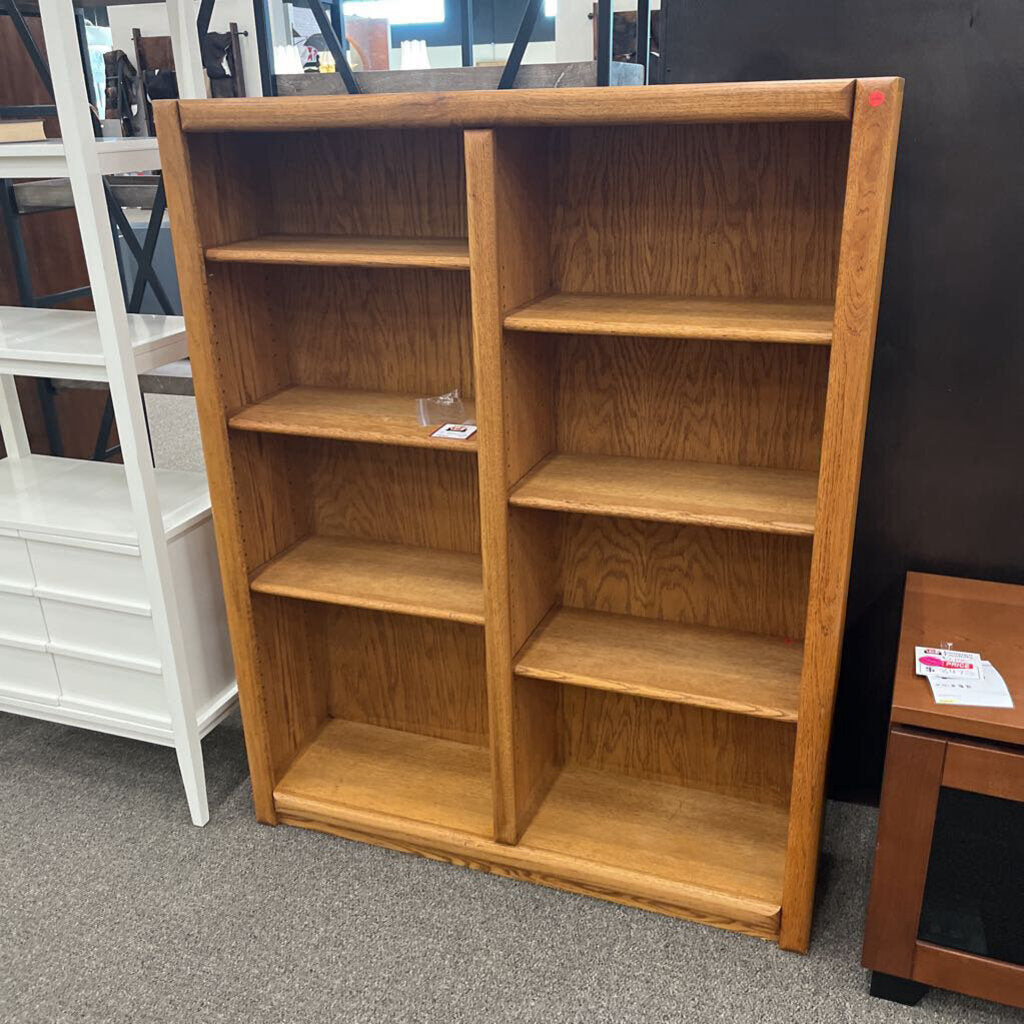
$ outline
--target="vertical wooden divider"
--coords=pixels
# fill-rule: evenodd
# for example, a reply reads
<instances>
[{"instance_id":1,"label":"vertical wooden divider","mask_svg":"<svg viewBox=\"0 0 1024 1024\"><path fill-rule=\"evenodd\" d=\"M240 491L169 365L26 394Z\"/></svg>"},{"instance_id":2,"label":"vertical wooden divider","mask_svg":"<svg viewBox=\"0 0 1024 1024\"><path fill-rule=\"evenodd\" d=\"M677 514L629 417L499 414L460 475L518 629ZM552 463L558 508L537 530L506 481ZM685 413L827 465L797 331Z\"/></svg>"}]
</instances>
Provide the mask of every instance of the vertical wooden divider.
<instances>
[{"instance_id":1,"label":"vertical wooden divider","mask_svg":"<svg viewBox=\"0 0 1024 1024\"><path fill-rule=\"evenodd\" d=\"M550 290L548 247L542 216L547 205L544 160L536 160L537 134L520 131L467 130L465 144L477 412L482 556L485 598L485 628L496 839L515 844L543 795L551 773L544 768L552 760L553 736L556 721L550 688L538 688L532 683L517 692L512 669L514 655L526 637L514 636L510 612L509 506L507 501L510 468L519 466L525 456L531 464L540 456L515 452L521 433L510 428L511 417L506 390L503 318L508 311ZM542 738L535 752L530 742L517 743L517 703L524 700L535 703L529 718L540 721Z\"/></svg>"},{"instance_id":2,"label":"vertical wooden divider","mask_svg":"<svg viewBox=\"0 0 1024 1024\"><path fill-rule=\"evenodd\" d=\"M818 859L829 740L845 614L872 361L902 97L902 79L858 79L855 92L840 251L816 513L784 881L780 947L803 952L809 946Z\"/></svg>"}]
</instances>

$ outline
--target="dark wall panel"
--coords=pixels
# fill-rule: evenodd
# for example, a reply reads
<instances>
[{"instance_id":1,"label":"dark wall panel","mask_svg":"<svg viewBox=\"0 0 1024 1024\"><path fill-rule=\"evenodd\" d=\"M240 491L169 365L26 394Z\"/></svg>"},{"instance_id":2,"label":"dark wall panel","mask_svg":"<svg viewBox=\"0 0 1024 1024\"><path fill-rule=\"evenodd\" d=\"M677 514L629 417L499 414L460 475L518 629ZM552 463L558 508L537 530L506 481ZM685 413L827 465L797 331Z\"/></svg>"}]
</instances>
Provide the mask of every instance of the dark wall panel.
<instances>
[{"instance_id":1,"label":"dark wall panel","mask_svg":"<svg viewBox=\"0 0 1024 1024\"><path fill-rule=\"evenodd\" d=\"M760 0L666 0L671 6L665 50L667 82L701 82L900 74L907 82L876 349L831 768L831 792L842 797L870 794L880 782L904 573L909 569L1024 583L1024 190L1024 4L1019 0L784 0L768 6Z\"/></svg>"}]
</instances>

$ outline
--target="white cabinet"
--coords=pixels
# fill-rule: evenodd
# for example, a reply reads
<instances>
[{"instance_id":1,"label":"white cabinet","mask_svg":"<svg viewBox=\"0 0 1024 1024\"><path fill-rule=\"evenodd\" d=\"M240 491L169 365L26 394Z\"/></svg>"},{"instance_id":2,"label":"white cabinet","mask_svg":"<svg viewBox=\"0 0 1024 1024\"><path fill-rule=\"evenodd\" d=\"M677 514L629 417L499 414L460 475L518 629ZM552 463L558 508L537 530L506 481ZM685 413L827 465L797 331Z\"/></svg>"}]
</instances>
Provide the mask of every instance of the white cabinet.
<instances>
[{"instance_id":1,"label":"white cabinet","mask_svg":"<svg viewBox=\"0 0 1024 1024\"><path fill-rule=\"evenodd\" d=\"M142 560L131 523L131 510L123 466L31 456L0 462L0 708L155 742L173 744L174 736L163 665ZM156 472L173 589L186 636L185 672L202 736L234 705L236 689L205 480L201 474Z\"/></svg>"}]
</instances>

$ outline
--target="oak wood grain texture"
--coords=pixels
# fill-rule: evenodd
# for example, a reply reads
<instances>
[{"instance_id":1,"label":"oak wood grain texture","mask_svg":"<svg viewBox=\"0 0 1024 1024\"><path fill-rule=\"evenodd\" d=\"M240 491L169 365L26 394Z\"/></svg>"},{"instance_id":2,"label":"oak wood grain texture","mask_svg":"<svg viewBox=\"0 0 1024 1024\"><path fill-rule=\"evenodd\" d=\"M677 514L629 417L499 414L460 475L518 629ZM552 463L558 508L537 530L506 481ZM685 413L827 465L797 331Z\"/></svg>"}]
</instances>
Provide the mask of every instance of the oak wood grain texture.
<instances>
[{"instance_id":1,"label":"oak wood grain texture","mask_svg":"<svg viewBox=\"0 0 1024 1024\"><path fill-rule=\"evenodd\" d=\"M871 369L903 89L902 78L857 80L849 153L835 301L835 314L819 476L817 527L812 560L794 780L780 944L786 949L805 950L809 943L823 808L827 754L844 622Z\"/></svg>"},{"instance_id":2,"label":"oak wood grain texture","mask_svg":"<svg viewBox=\"0 0 1024 1024\"><path fill-rule=\"evenodd\" d=\"M367 126L467 127L604 123L830 120L849 121L854 82L850 79L810 81L653 86L638 87L549 89L324 97L274 98L261 102L226 98L213 105L195 101L181 101L182 124L188 132L291 131Z\"/></svg>"},{"instance_id":3,"label":"oak wood grain texture","mask_svg":"<svg viewBox=\"0 0 1024 1024\"><path fill-rule=\"evenodd\" d=\"M927 985L949 989L968 995L1005 1004L1011 1006L1024 1008L1024 966L995 960L919 941L915 945L913 972L913 979Z\"/></svg>"},{"instance_id":4,"label":"oak wood grain texture","mask_svg":"<svg viewBox=\"0 0 1024 1024\"><path fill-rule=\"evenodd\" d=\"M559 690L561 734L558 753L563 764L703 790L784 809L788 804L792 773L792 756L795 731L793 724L595 689L550 683Z\"/></svg>"},{"instance_id":5,"label":"oak wood grain texture","mask_svg":"<svg viewBox=\"0 0 1024 1024\"><path fill-rule=\"evenodd\" d=\"M523 881L528 881L566 891L772 940L777 939L780 907L761 901L651 877L636 871L610 867L556 852L498 843L456 830L327 802L295 798L296 810L282 811L278 818L284 823Z\"/></svg>"},{"instance_id":6,"label":"oak wood grain texture","mask_svg":"<svg viewBox=\"0 0 1024 1024\"><path fill-rule=\"evenodd\" d=\"M488 743L487 701L483 630L476 626L414 616L385 614L353 608L320 607L320 638L326 650L328 707L332 717L486 747Z\"/></svg>"},{"instance_id":7,"label":"oak wood grain texture","mask_svg":"<svg viewBox=\"0 0 1024 1024\"><path fill-rule=\"evenodd\" d=\"M298 814L311 805L344 806L413 820L483 836L489 835L492 825L488 755L482 747L367 724L331 719L300 755L275 788L274 797L278 811Z\"/></svg>"},{"instance_id":8,"label":"oak wood grain texture","mask_svg":"<svg viewBox=\"0 0 1024 1024\"><path fill-rule=\"evenodd\" d=\"M520 308L505 317L505 327L512 330L568 334L602 334L667 338L800 343L828 346L831 340L833 312L830 304L812 301L792 302L775 300L699 299L672 296L554 293Z\"/></svg>"},{"instance_id":9,"label":"oak wood grain texture","mask_svg":"<svg viewBox=\"0 0 1024 1024\"><path fill-rule=\"evenodd\" d=\"M550 614L517 657L514 671L521 676L606 690L795 723L803 645L762 636L561 607Z\"/></svg>"},{"instance_id":10,"label":"oak wood grain texture","mask_svg":"<svg viewBox=\"0 0 1024 1024\"><path fill-rule=\"evenodd\" d=\"M806 538L592 516L531 513L556 520L550 528L558 542L553 560L558 571L558 603L572 607L721 628L791 639L801 639L805 623L810 544Z\"/></svg>"},{"instance_id":11,"label":"oak wood grain texture","mask_svg":"<svg viewBox=\"0 0 1024 1024\"><path fill-rule=\"evenodd\" d=\"M417 269L285 267L276 269L271 287L274 295L273 330L278 348L287 354L290 378L285 384L414 394L425 397L440 395L457 388L464 397L473 397L474 387L469 276Z\"/></svg>"},{"instance_id":12,"label":"oak wood grain texture","mask_svg":"<svg viewBox=\"0 0 1024 1024\"><path fill-rule=\"evenodd\" d=\"M911 977L915 943L917 936L946 747L943 739L893 728L889 736L878 824L878 833L865 932L862 962L865 967L905 978Z\"/></svg>"},{"instance_id":13,"label":"oak wood grain texture","mask_svg":"<svg viewBox=\"0 0 1024 1024\"><path fill-rule=\"evenodd\" d=\"M1024 750L1011 750L972 743L951 740L947 745L942 782L943 786L980 793L990 796L1024 803Z\"/></svg>"},{"instance_id":14,"label":"oak wood grain texture","mask_svg":"<svg viewBox=\"0 0 1024 1024\"><path fill-rule=\"evenodd\" d=\"M205 255L208 262L218 262L344 266L417 267L457 270L469 269L468 247L464 239L438 239L334 236L325 234L307 235L272 234L260 237L208 248Z\"/></svg>"},{"instance_id":15,"label":"oak wood grain texture","mask_svg":"<svg viewBox=\"0 0 1024 1024\"><path fill-rule=\"evenodd\" d=\"M1024 587L1012 585L911 572L907 574L896 668L892 710L892 721L992 741L1024 745L1024 606ZM978 651L998 669L1003 676L1014 703L1013 709L991 709L963 706L936 705L926 680L914 673L914 646L939 646L951 642L955 649Z\"/></svg>"},{"instance_id":16,"label":"oak wood grain texture","mask_svg":"<svg viewBox=\"0 0 1024 1024\"><path fill-rule=\"evenodd\" d=\"M813 535L817 477L810 472L600 455L555 454L546 458L510 491L509 500L514 506L710 526L803 536Z\"/></svg>"},{"instance_id":17,"label":"oak wood grain texture","mask_svg":"<svg viewBox=\"0 0 1024 1024\"><path fill-rule=\"evenodd\" d=\"M281 596L475 624L483 624L483 603L480 560L477 555L340 537L316 536L302 541L257 571L252 582L253 591Z\"/></svg>"},{"instance_id":18,"label":"oak wood grain texture","mask_svg":"<svg viewBox=\"0 0 1024 1024\"><path fill-rule=\"evenodd\" d=\"M259 169L269 177L271 230L278 233L393 239L403 243L410 239L465 239L467 234L466 194L462 131L425 129L423 125L414 130L329 131L319 125L316 131L299 137L287 131L275 137L223 135L224 144L231 145L238 139L258 139L265 151ZM254 237L251 232L231 241Z\"/></svg>"},{"instance_id":19,"label":"oak wood grain texture","mask_svg":"<svg viewBox=\"0 0 1024 1024\"><path fill-rule=\"evenodd\" d=\"M828 367L827 350L800 346L692 341L672 345L652 339L565 336L557 339L521 334L508 343L511 351L528 351L532 344L546 342L555 366L546 375L556 381L554 451L577 454L609 455L812 471L818 468Z\"/></svg>"},{"instance_id":20,"label":"oak wood grain texture","mask_svg":"<svg viewBox=\"0 0 1024 1024\"><path fill-rule=\"evenodd\" d=\"M279 444L283 456L295 466L293 491L311 512L311 533L410 545L480 555L478 477L476 460L457 452L320 440L265 436Z\"/></svg>"},{"instance_id":21,"label":"oak wood grain texture","mask_svg":"<svg viewBox=\"0 0 1024 1024\"><path fill-rule=\"evenodd\" d=\"M521 840L524 845L571 855L585 861L609 865L740 897L775 908L780 902L786 826L786 810L696 790L580 768L564 768Z\"/></svg>"},{"instance_id":22,"label":"oak wood grain texture","mask_svg":"<svg viewBox=\"0 0 1024 1024\"><path fill-rule=\"evenodd\" d=\"M528 433L521 442L505 421L509 413L503 379L503 318L506 311L549 287L546 222L543 215L546 204L546 183L529 145L532 137L521 132L467 131L465 149L472 295L474 360L479 401L479 449L480 523L486 617L487 672L491 720L492 768L494 780L495 837L503 842L515 842L553 777L555 720L550 693L539 687L514 688L512 669L513 646L509 558L509 510L507 504L507 465L523 459L516 453L536 435ZM528 723L520 735L516 730L516 720ZM538 622L544 611L533 610Z\"/></svg>"},{"instance_id":23,"label":"oak wood grain texture","mask_svg":"<svg viewBox=\"0 0 1024 1024\"><path fill-rule=\"evenodd\" d=\"M548 133L552 204L551 253L554 288L557 292L700 298L811 300L830 305L834 296L849 126L837 124L754 124L567 128ZM651 169L672 168L666 175Z\"/></svg>"},{"instance_id":24,"label":"oak wood grain texture","mask_svg":"<svg viewBox=\"0 0 1024 1024\"><path fill-rule=\"evenodd\" d=\"M281 762L289 759L304 738L305 714L287 715L288 695L295 695L300 708L310 704L303 674L270 680L262 672L258 645L261 641L251 602L244 541L224 407L225 384L216 348L217 328L205 284L204 245L226 240L248 194L244 184L235 195L237 201L215 202L215 194L201 191L203 176L215 173L209 162L216 139L198 145L195 162L182 134L177 103L158 104L156 112L162 165L175 244L175 255L184 311L189 325L190 345L201 434L211 492L215 530L241 704L246 725L246 746L256 814L260 821L276 823L272 789L280 775Z\"/></svg>"},{"instance_id":25,"label":"oak wood grain texture","mask_svg":"<svg viewBox=\"0 0 1024 1024\"><path fill-rule=\"evenodd\" d=\"M241 410L230 418L229 425L236 430L241 430L440 449L473 453L477 450L477 439L475 434L463 440L432 436L440 425L421 426L417 413L417 400L421 395L297 386L287 388ZM463 402L469 422L475 420L475 407L470 399Z\"/></svg>"}]
</instances>

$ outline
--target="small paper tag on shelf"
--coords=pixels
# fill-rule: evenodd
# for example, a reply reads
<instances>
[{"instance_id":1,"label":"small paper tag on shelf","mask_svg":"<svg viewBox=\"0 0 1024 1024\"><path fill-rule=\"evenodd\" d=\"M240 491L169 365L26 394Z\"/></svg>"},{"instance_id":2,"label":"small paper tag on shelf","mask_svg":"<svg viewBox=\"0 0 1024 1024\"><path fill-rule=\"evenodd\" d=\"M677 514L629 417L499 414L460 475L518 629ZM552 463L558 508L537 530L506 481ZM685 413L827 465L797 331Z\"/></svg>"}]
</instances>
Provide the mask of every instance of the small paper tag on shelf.
<instances>
[{"instance_id":1,"label":"small paper tag on shelf","mask_svg":"<svg viewBox=\"0 0 1024 1024\"><path fill-rule=\"evenodd\" d=\"M454 423L445 423L439 428L432 432L431 436L436 438L467 439L473 435L477 429L476 424Z\"/></svg>"},{"instance_id":2,"label":"small paper tag on shelf","mask_svg":"<svg viewBox=\"0 0 1024 1024\"><path fill-rule=\"evenodd\" d=\"M998 708L1013 708L1013 702L1002 676L988 661L981 662L982 673L980 679L960 678L945 678L937 676L929 676L928 680L935 702L940 704Z\"/></svg>"},{"instance_id":3,"label":"small paper tag on shelf","mask_svg":"<svg viewBox=\"0 0 1024 1024\"><path fill-rule=\"evenodd\" d=\"M930 678L937 677L948 679L970 679L979 680L981 676L981 657L979 653L916 646L915 650L916 658L916 673Z\"/></svg>"}]
</instances>

